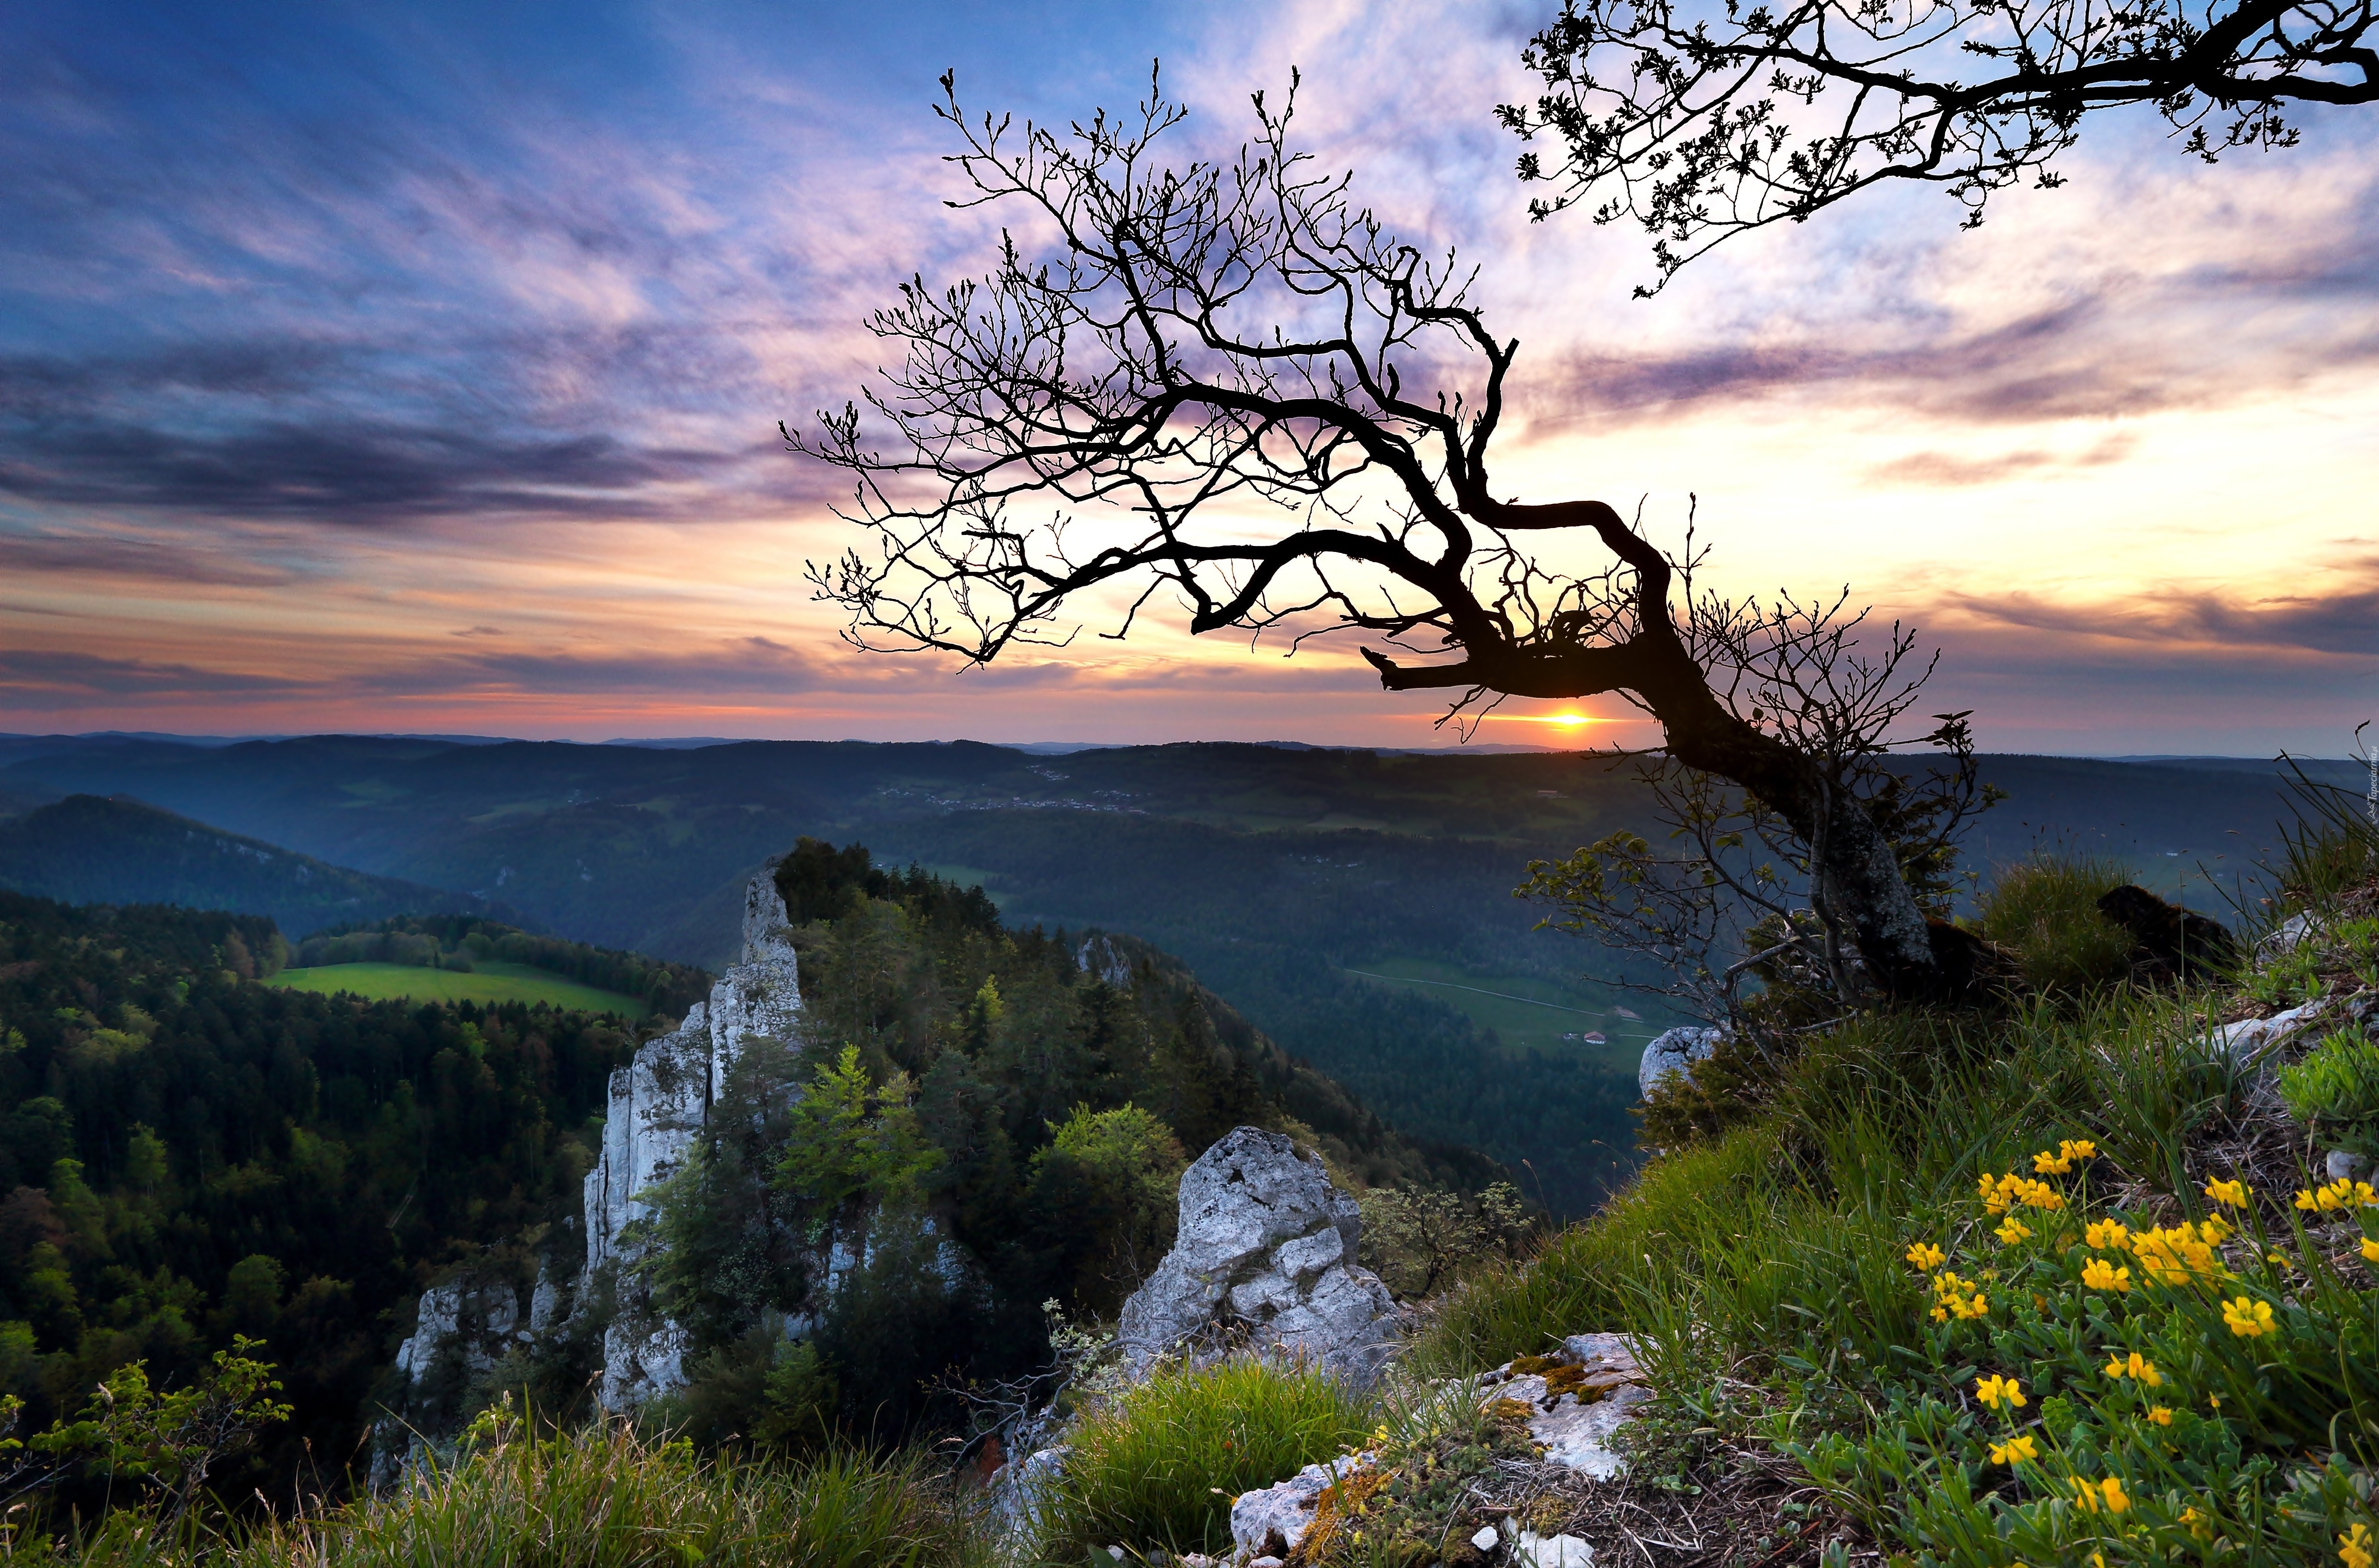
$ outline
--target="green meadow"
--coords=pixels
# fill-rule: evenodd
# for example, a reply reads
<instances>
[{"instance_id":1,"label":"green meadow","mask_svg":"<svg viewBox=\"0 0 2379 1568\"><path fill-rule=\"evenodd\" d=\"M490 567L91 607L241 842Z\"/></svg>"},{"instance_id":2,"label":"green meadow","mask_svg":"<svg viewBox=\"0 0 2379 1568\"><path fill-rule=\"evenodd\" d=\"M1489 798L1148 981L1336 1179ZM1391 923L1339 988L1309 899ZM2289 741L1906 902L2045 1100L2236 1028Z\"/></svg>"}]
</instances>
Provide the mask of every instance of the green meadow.
<instances>
[{"instance_id":1,"label":"green meadow","mask_svg":"<svg viewBox=\"0 0 2379 1568\"><path fill-rule=\"evenodd\" d=\"M359 962L286 970L270 979L269 984L328 995L346 993L372 1000L404 999L426 1002L499 1002L544 1003L562 1008L643 1017L650 1010L644 1000L575 982L529 965L485 960L469 971L433 969L384 962Z\"/></svg>"}]
</instances>

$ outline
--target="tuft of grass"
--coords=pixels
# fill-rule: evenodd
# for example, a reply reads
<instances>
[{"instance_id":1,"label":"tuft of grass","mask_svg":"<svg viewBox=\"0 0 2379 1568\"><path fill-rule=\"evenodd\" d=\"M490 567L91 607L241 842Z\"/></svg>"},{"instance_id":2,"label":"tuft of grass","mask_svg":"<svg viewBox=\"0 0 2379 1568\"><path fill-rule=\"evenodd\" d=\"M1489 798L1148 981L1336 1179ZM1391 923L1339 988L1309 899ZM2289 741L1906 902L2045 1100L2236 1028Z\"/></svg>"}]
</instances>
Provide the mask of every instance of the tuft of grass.
<instances>
[{"instance_id":1,"label":"tuft of grass","mask_svg":"<svg viewBox=\"0 0 2379 1568\"><path fill-rule=\"evenodd\" d=\"M110 1514L53 1560L82 1568L417 1568L502 1563L509 1568L682 1568L694 1563L777 1568L989 1568L989 1535L948 1487L915 1459L833 1453L801 1465L756 1465L700 1459L688 1442L642 1439L628 1423L613 1422L533 1438L516 1422L449 1465L431 1464L386 1498L366 1499L322 1514L267 1523L231 1538L193 1527L160 1535L153 1520L128 1509Z\"/></svg>"},{"instance_id":2,"label":"tuft of grass","mask_svg":"<svg viewBox=\"0 0 2379 1568\"><path fill-rule=\"evenodd\" d=\"M1087 1550L1108 1544L1211 1551L1229 1546L1228 1509L1238 1492L1274 1484L1309 1465L1331 1459L1361 1445L1379 1416L1371 1398L1318 1371L1251 1359L1234 1359L1203 1369L1162 1370L1110 1405L1085 1417L1069 1439L1070 1453L1039 1520L1042 1553L1051 1562L1080 1562Z\"/></svg>"},{"instance_id":3,"label":"tuft of grass","mask_svg":"<svg viewBox=\"0 0 2379 1568\"><path fill-rule=\"evenodd\" d=\"M2044 995L2074 997L2119 984L2129 976L2135 938L2096 909L2097 899L2132 879L2131 869L2109 859L2039 856L2002 870L1978 912L1981 935L2016 954L2030 989Z\"/></svg>"}]
</instances>

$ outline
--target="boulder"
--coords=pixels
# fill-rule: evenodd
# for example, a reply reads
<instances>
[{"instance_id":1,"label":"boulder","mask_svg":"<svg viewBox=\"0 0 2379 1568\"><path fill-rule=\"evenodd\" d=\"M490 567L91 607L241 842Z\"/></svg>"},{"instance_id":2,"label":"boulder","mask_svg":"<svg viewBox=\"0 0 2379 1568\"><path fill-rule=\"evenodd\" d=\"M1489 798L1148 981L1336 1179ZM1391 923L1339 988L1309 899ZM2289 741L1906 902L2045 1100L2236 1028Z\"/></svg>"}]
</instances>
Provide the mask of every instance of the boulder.
<instances>
[{"instance_id":1,"label":"boulder","mask_svg":"<svg viewBox=\"0 0 2379 1568\"><path fill-rule=\"evenodd\" d=\"M1693 1063L1709 1058L1724 1034L1722 1030L1712 1027L1685 1026L1669 1030L1651 1040L1646 1046L1639 1066L1639 1095L1648 1100L1657 1086L1669 1076L1685 1072Z\"/></svg>"},{"instance_id":2,"label":"boulder","mask_svg":"<svg viewBox=\"0 0 2379 1568\"><path fill-rule=\"evenodd\" d=\"M1393 1352L1397 1329L1395 1304L1378 1278L1358 1264L1361 1215L1353 1197L1334 1188L1319 1157L1301 1153L1285 1135L1241 1126L1216 1141L1185 1172L1179 1187L1177 1245L1122 1309L1117 1342L1132 1375L1143 1374L1161 1357L1184 1348L1198 1356L1226 1337L1248 1337L1260 1351L1306 1362L1354 1381L1370 1381Z\"/></svg>"},{"instance_id":3,"label":"boulder","mask_svg":"<svg viewBox=\"0 0 2379 1568\"><path fill-rule=\"evenodd\" d=\"M1234 1543L1243 1559L1268 1556L1286 1559L1295 1552L1311 1529L1322 1494L1332 1487L1369 1473L1376 1465L1376 1454L1367 1451L1325 1463L1309 1465L1291 1478L1274 1486L1239 1494L1231 1504L1229 1521Z\"/></svg>"},{"instance_id":4,"label":"boulder","mask_svg":"<svg viewBox=\"0 0 2379 1568\"><path fill-rule=\"evenodd\" d=\"M2265 1019L2252 1019L2217 1026L2211 1038L2214 1054L2233 1067L2252 1067L2281 1044L2312 1025L2325 1009L2324 999L2317 998Z\"/></svg>"},{"instance_id":5,"label":"boulder","mask_svg":"<svg viewBox=\"0 0 2379 1568\"><path fill-rule=\"evenodd\" d=\"M2236 965L2240 954L2235 937L2222 923L2171 903L2140 887L2129 884L2111 889L2095 902L2099 911L2130 933L2137 945L2137 967L2174 977L2221 972Z\"/></svg>"},{"instance_id":6,"label":"boulder","mask_svg":"<svg viewBox=\"0 0 2379 1568\"><path fill-rule=\"evenodd\" d=\"M2291 952L2313 934L2313 923L2309 913L2301 912L2288 918L2266 935L2256 946L2255 956L2259 967L2264 967Z\"/></svg>"}]
</instances>

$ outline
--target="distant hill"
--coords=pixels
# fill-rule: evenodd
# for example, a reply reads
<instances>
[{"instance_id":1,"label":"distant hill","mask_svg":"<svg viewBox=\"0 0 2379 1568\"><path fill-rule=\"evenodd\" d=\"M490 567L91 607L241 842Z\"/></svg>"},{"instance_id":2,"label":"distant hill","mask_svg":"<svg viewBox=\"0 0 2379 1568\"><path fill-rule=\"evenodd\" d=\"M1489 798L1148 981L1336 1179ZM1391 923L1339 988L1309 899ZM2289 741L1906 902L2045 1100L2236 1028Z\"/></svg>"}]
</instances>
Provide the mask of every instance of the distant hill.
<instances>
[{"instance_id":1,"label":"distant hill","mask_svg":"<svg viewBox=\"0 0 2379 1568\"><path fill-rule=\"evenodd\" d=\"M762 860L805 833L985 887L1008 923L1132 933L1176 955L1254 1025L1411 1133L1471 1145L1537 1175L1553 1209L1579 1213L1632 1158L1633 1066L1646 1038L1677 1018L1610 984L1624 975L1612 954L1534 926L1540 911L1510 896L1533 859L1562 856L1618 828L1651 829L1648 799L1625 765L1586 754L1383 753L1205 743L1034 753L992 744L739 742L694 748L320 736L203 747L129 738L0 743L0 791L124 793L372 874L500 899L566 937L710 967L729 959L739 937L743 884ZM2043 842L2129 860L2147 885L2216 914L2243 891L2288 805L2272 764L2241 759L2120 761L1996 754L1981 758L1984 778L2011 792L1967 842L1983 882ZM2325 762L2322 776L2361 784L2345 764Z\"/></svg>"},{"instance_id":2,"label":"distant hill","mask_svg":"<svg viewBox=\"0 0 2379 1568\"><path fill-rule=\"evenodd\" d=\"M0 887L77 904L163 904L268 916L293 939L331 925L385 920L395 915L453 912L521 918L472 896L348 869L252 838L239 837L127 798L77 794L0 821Z\"/></svg>"}]
</instances>

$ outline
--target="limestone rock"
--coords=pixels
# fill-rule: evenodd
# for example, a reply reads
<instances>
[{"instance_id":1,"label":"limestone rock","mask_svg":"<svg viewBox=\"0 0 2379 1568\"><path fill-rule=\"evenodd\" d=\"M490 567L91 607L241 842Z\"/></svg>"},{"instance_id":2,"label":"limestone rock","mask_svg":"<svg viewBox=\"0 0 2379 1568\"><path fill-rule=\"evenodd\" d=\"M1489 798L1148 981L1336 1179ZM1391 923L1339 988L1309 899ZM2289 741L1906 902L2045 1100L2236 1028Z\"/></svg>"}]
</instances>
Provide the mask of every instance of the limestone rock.
<instances>
[{"instance_id":1,"label":"limestone rock","mask_svg":"<svg viewBox=\"0 0 2379 1568\"><path fill-rule=\"evenodd\" d=\"M1651 1040L1646 1046L1639 1066L1639 1096L1648 1099L1661 1080L1673 1074L1685 1073L1693 1063L1708 1058L1714 1051L1724 1031L1715 1027L1685 1026L1669 1030Z\"/></svg>"},{"instance_id":2,"label":"limestone rock","mask_svg":"<svg viewBox=\"0 0 2379 1568\"><path fill-rule=\"evenodd\" d=\"M1612 1440L1636 1408L1652 1397L1641 1369L1620 1335L1589 1333L1567 1338L1558 1355L1503 1364L1482 1382L1490 1399L1516 1401L1533 1408L1526 1423L1533 1439L1545 1448L1545 1462L1579 1472L1597 1481L1623 1476L1625 1466Z\"/></svg>"},{"instance_id":3,"label":"limestone rock","mask_svg":"<svg viewBox=\"0 0 2379 1568\"><path fill-rule=\"evenodd\" d=\"M1513 1561L1520 1568L1592 1568L1595 1549L1583 1538L1570 1535L1541 1536L1530 1531L1522 1531L1514 1542Z\"/></svg>"},{"instance_id":4,"label":"limestone rock","mask_svg":"<svg viewBox=\"0 0 2379 1568\"><path fill-rule=\"evenodd\" d=\"M1027 1538L1038 1528L1041 1514L1071 1449L1062 1444L1038 1450L1024 1458L1004 1465L993 1478L991 1505L993 1514L1003 1533L1014 1538Z\"/></svg>"},{"instance_id":5,"label":"limestone rock","mask_svg":"<svg viewBox=\"0 0 2379 1568\"><path fill-rule=\"evenodd\" d=\"M1229 1519L1233 1540L1242 1557L1274 1556L1285 1559L1296 1550L1312 1526L1322 1492L1340 1482L1366 1474L1375 1466L1376 1455L1367 1450L1323 1465L1310 1465L1294 1476L1274 1486L1239 1494L1232 1503Z\"/></svg>"},{"instance_id":6,"label":"limestone rock","mask_svg":"<svg viewBox=\"0 0 2379 1568\"><path fill-rule=\"evenodd\" d=\"M400 1345L394 1363L412 1387L418 1387L441 1361L453 1361L466 1376L487 1371L511 1345L524 1337L517 1295L509 1284L500 1282L477 1284L458 1279L431 1286L418 1298L416 1331Z\"/></svg>"},{"instance_id":7,"label":"limestone rock","mask_svg":"<svg viewBox=\"0 0 2379 1568\"><path fill-rule=\"evenodd\" d=\"M2317 998L2265 1019L2241 1020L2216 1027L2211 1039L2214 1054L2236 1067L2252 1066L2283 1043L2312 1024L2325 1009L2324 999Z\"/></svg>"},{"instance_id":8,"label":"limestone rock","mask_svg":"<svg viewBox=\"0 0 2379 1568\"><path fill-rule=\"evenodd\" d=\"M791 1040L801 1015L798 970L786 908L775 884L773 862L747 885L741 959L716 981L707 1002L693 1007L676 1030L647 1043L610 1080L602 1152L585 1181L586 1273L634 1260L627 1227L652 1214L647 1193L681 1167L704 1132L733 1065L755 1037ZM623 1409L684 1384L685 1333L655 1312L634 1286L623 1285L615 1297L618 1315L605 1330L602 1401L608 1408Z\"/></svg>"},{"instance_id":9,"label":"limestone rock","mask_svg":"<svg viewBox=\"0 0 2379 1568\"><path fill-rule=\"evenodd\" d=\"M1117 1337L1129 1368L1136 1376L1180 1346L1198 1354L1207 1342L1229 1331L1246 1332L1262 1352L1300 1360L1359 1382L1374 1377L1394 1348L1396 1326L1395 1305L1382 1282L1357 1262L1361 1220L1355 1199L1333 1187L1319 1158L1301 1155L1287 1137L1242 1126L1224 1136L1184 1172L1179 1189L1177 1245L1122 1310Z\"/></svg>"},{"instance_id":10,"label":"limestone rock","mask_svg":"<svg viewBox=\"0 0 2379 1568\"><path fill-rule=\"evenodd\" d=\"M2258 965L2264 967L2292 951L2313 933L2313 923L2309 913L2301 912L2292 916L2273 930L2257 944L2255 955Z\"/></svg>"}]
</instances>

